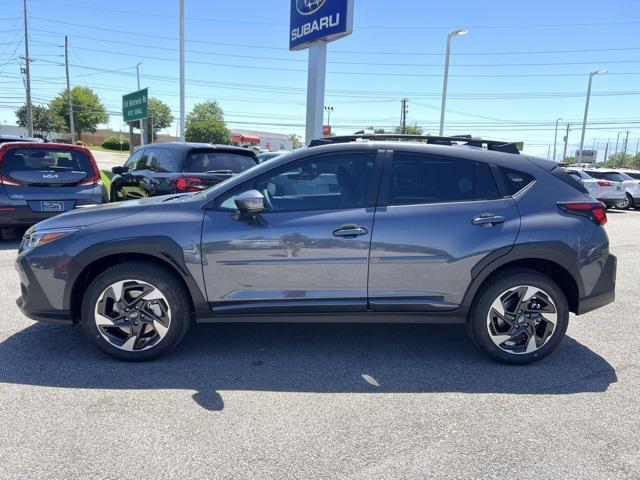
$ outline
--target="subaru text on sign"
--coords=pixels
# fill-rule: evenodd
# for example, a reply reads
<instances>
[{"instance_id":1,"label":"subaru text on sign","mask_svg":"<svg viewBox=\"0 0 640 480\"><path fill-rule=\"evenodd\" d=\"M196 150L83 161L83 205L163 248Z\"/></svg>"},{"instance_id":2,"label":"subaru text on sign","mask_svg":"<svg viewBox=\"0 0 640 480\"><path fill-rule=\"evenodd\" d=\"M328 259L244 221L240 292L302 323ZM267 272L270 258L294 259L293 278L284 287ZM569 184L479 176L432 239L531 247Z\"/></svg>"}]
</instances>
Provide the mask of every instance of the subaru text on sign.
<instances>
[{"instance_id":1,"label":"subaru text on sign","mask_svg":"<svg viewBox=\"0 0 640 480\"><path fill-rule=\"evenodd\" d=\"M291 0L290 33L290 50L300 50L306 48L310 43L321 40L332 41L351 34L353 29L353 0Z\"/></svg>"}]
</instances>

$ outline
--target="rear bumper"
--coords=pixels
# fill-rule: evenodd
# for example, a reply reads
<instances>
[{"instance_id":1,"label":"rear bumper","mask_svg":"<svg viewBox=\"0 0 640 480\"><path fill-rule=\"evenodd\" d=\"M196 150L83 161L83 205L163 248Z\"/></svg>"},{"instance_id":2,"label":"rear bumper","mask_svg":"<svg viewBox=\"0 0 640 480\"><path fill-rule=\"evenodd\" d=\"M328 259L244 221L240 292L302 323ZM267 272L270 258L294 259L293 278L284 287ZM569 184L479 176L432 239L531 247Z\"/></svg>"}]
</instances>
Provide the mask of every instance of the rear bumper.
<instances>
[{"instance_id":1,"label":"rear bumper","mask_svg":"<svg viewBox=\"0 0 640 480\"><path fill-rule=\"evenodd\" d=\"M613 255L609 254L605 266L599 279L590 295L580 298L576 314L581 315L602 307L615 301L615 286L617 267L617 258Z\"/></svg>"},{"instance_id":2,"label":"rear bumper","mask_svg":"<svg viewBox=\"0 0 640 480\"><path fill-rule=\"evenodd\" d=\"M0 227L6 227L31 226L41 221L52 217L61 212L33 212L28 205L13 205L11 206L0 206Z\"/></svg>"}]
</instances>

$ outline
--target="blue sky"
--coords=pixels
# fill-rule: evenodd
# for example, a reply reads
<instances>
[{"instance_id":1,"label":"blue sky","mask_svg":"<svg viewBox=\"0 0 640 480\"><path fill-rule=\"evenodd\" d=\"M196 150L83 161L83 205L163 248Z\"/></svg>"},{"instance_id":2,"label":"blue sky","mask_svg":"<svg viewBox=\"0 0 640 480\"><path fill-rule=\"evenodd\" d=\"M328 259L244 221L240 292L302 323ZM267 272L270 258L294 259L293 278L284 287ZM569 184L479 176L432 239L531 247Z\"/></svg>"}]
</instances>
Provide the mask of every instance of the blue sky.
<instances>
[{"instance_id":1,"label":"blue sky","mask_svg":"<svg viewBox=\"0 0 640 480\"><path fill-rule=\"evenodd\" d=\"M630 130L629 150L635 151L640 129L640 4L639 0L584 0L519 2L511 0L460 0L448 2L356 0L354 35L329 45L326 103L335 108L331 121L337 133L349 133L368 126L393 127L399 123L401 97L409 97L409 121L423 125L427 131L437 133L445 42L448 31L463 27L470 31L466 36L454 39L446 130L449 135L469 133L490 138L526 141L527 152L547 157L548 145L553 143L555 119L561 117L573 124L570 137L571 151L578 142L589 71L604 67L611 73L595 78L586 147L597 144L603 153L607 137L615 143L618 132ZM64 34L69 35L72 84L93 87L111 112L110 127L120 129L121 95L136 89L135 64L141 61L142 85L150 87L150 94L164 100L178 116L178 0L85 2L77 0L29 0L34 103L45 103L64 87L64 68L60 66ZM187 24L187 109L196 102L214 98L223 106L230 127L303 134L304 129L307 52L288 52L289 0L239 2L186 0ZM25 50L21 42L22 0L0 0L0 123L15 123L13 109L24 101L24 90L16 58Z\"/></svg>"}]
</instances>

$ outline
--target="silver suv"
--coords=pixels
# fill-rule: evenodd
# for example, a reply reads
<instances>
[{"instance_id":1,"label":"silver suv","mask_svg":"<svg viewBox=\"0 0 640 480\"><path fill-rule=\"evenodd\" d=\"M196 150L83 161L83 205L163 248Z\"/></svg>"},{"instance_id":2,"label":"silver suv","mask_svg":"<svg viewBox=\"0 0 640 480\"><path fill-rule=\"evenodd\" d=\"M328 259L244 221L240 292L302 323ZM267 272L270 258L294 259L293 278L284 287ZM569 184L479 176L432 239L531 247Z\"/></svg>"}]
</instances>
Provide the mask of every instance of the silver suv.
<instances>
[{"instance_id":1,"label":"silver suv","mask_svg":"<svg viewBox=\"0 0 640 480\"><path fill-rule=\"evenodd\" d=\"M455 137L353 136L313 142L312 147L280 156L202 192L144 199L74 211L40 223L26 233L16 261L23 289L18 305L29 318L79 324L100 349L117 358L134 361L148 360L175 348L193 322L406 322L465 324L474 344L497 361L526 364L548 355L562 342L571 312L580 315L614 301L616 258L609 253L605 207L555 163L518 154L514 144Z\"/></svg>"},{"instance_id":2,"label":"silver suv","mask_svg":"<svg viewBox=\"0 0 640 480\"><path fill-rule=\"evenodd\" d=\"M585 170L578 168L568 168L567 172L583 184L586 189L593 197L602 202L609 208L618 206L620 203L624 202L626 198L626 194L624 186L619 178L615 180L608 178L604 170Z\"/></svg>"}]
</instances>

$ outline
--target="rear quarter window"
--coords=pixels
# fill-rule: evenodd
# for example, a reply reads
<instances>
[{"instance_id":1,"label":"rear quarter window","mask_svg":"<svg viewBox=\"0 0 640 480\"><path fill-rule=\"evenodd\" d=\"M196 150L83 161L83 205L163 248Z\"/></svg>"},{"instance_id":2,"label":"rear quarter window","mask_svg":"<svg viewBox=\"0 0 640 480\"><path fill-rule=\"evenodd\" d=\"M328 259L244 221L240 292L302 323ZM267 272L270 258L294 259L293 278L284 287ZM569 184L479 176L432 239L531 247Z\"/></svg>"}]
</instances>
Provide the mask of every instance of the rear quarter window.
<instances>
[{"instance_id":1,"label":"rear quarter window","mask_svg":"<svg viewBox=\"0 0 640 480\"><path fill-rule=\"evenodd\" d=\"M521 191L533 182L535 179L532 175L516 170L503 167L500 167L499 170L508 196L512 196Z\"/></svg>"}]
</instances>

